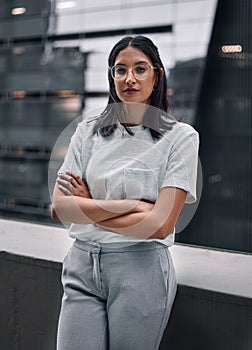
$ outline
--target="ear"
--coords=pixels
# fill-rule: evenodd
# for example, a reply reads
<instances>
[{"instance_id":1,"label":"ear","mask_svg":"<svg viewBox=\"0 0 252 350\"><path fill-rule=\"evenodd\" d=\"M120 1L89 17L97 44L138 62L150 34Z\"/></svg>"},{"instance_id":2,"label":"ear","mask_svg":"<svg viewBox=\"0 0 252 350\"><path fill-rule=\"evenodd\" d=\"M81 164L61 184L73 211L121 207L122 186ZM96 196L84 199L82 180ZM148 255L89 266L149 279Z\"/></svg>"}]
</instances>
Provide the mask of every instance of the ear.
<instances>
[{"instance_id":1,"label":"ear","mask_svg":"<svg viewBox=\"0 0 252 350\"><path fill-rule=\"evenodd\" d=\"M164 69L162 68L160 68L160 75L163 76L164 76Z\"/></svg>"},{"instance_id":2,"label":"ear","mask_svg":"<svg viewBox=\"0 0 252 350\"><path fill-rule=\"evenodd\" d=\"M155 79L154 86L156 87L158 84L158 79L159 77L157 73L155 75ZM160 75L162 78L164 75L164 69L162 68L159 69Z\"/></svg>"}]
</instances>

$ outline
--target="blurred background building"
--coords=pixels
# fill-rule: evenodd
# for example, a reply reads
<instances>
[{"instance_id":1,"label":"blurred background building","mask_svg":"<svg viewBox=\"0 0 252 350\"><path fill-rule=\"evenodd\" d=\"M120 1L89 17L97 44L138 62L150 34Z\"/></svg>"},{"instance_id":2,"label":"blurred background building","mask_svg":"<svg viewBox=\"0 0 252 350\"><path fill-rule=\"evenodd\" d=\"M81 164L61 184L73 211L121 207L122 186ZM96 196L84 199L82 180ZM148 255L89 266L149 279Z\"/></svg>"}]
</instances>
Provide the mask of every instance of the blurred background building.
<instances>
[{"instance_id":1,"label":"blurred background building","mask_svg":"<svg viewBox=\"0 0 252 350\"><path fill-rule=\"evenodd\" d=\"M203 189L198 209L189 225L176 236L176 242L251 253L252 249L252 168L252 120L251 109L252 89L251 76L252 52L251 47L252 5L250 0L125 0L118 1L64 0L2 0L0 15L0 216L52 224L49 213L50 198L48 188L48 165L53 147L61 133L78 116L84 113L90 113L106 105L108 88L107 77L107 56L113 46L122 36L140 34L149 36L160 49L160 55L167 69L168 81L168 94L171 106L170 113L180 120L193 125L200 135L200 156L203 172ZM67 145L58 150L55 168L62 161Z\"/></svg>"}]
</instances>

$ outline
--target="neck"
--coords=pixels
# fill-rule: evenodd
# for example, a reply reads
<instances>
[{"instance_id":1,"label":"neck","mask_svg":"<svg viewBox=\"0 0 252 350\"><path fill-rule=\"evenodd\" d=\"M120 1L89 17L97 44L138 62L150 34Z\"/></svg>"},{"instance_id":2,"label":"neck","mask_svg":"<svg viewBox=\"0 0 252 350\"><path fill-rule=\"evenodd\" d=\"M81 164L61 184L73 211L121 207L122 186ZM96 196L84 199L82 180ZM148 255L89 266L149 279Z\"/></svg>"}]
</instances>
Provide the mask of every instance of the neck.
<instances>
[{"instance_id":1,"label":"neck","mask_svg":"<svg viewBox=\"0 0 252 350\"><path fill-rule=\"evenodd\" d=\"M127 124L129 126L139 125L143 122L143 118L146 111L148 105L147 104L133 103L126 103L128 104L124 104L124 106L126 114L126 119L125 124Z\"/></svg>"}]
</instances>

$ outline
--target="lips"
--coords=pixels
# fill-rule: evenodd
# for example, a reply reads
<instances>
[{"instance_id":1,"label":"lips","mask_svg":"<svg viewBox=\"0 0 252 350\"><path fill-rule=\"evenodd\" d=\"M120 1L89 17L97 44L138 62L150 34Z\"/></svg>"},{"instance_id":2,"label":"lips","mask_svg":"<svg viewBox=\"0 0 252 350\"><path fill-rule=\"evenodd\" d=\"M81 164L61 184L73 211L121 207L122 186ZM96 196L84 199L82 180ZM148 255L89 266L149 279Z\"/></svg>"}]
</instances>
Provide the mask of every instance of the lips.
<instances>
[{"instance_id":1,"label":"lips","mask_svg":"<svg viewBox=\"0 0 252 350\"><path fill-rule=\"evenodd\" d=\"M127 88L123 90L124 93L129 94L134 94L138 92L140 90L138 90L134 88Z\"/></svg>"}]
</instances>

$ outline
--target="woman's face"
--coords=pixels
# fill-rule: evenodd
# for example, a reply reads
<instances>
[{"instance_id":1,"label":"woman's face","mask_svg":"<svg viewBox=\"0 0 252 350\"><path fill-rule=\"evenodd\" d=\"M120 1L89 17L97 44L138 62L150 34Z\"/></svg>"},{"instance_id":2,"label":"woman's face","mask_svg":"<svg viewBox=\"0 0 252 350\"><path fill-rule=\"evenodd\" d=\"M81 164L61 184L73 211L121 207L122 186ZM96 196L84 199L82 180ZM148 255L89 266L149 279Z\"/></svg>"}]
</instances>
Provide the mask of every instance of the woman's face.
<instances>
[{"instance_id":1,"label":"woman's face","mask_svg":"<svg viewBox=\"0 0 252 350\"><path fill-rule=\"evenodd\" d=\"M152 62L144 53L139 50L132 47L128 47L120 51L115 60L114 66L117 67L118 74L117 79L114 79L115 88L117 95L122 102L127 103L143 103L148 104L156 81L156 76L155 71L152 67ZM147 73L141 74L147 66Z\"/></svg>"}]
</instances>

